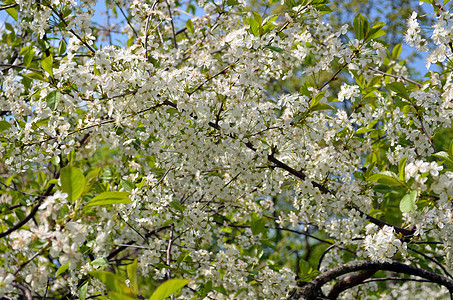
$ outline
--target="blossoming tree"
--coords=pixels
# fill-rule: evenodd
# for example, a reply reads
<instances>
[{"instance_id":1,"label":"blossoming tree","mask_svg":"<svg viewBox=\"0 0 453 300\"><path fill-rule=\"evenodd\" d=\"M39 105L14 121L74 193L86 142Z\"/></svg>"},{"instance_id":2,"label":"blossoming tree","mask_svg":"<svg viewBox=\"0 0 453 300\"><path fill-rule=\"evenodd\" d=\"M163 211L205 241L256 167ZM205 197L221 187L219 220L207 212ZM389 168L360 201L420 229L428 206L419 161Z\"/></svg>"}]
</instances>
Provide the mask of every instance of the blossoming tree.
<instances>
[{"instance_id":1,"label":"blossoming tree","mask_svg":"<svg viewBox=\"0 0 453 300\"><path fill-rule=\"evenodd\" d=\"M450 129L453 111L452 28L453 17L447 2L428 1L434 11L429 29L422 32L414 12L410 18L404 41L418 51L428 51L427 66L430 70L420 82L411 79L404 61L400 58L401 44L389 50L382 40L386 24L379 22L372 24L360 13L353 20L353 35L348 33L348 25L331 27L323 16L330 11L326 0L291 0L269 3L285 13L251 12L243 0L183 2L168 0L105 1L108 12L124 22L125 42L98 42L103 31L92 23L96 0L7 0L0 7L9 16L2 32L0 58L0 174L0 298L5 299L80 299L97 298L122 299L240 299L254 297L258 299L395 299L446 299L453 294L453 211L453 150Z\"/></svg>"}]
</instances>

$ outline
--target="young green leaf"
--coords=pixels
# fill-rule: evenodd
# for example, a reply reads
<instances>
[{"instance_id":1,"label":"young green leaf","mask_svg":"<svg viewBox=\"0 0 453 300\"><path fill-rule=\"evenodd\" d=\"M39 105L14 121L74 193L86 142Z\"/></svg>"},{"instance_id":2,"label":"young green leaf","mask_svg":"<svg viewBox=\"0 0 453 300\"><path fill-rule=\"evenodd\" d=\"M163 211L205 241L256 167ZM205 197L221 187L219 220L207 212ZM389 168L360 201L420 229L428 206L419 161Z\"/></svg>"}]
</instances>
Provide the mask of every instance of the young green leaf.
<instances>
[{"instance_id":1,"label":"young green leaf","mask_svg":"<svg viewBox=\"0 0 453 300\"><path fill-rule=\"evenodd\" d=\"M384 30L380 29L387 23L381 22L377 22L373 24L369 31L366 39L365 42L376 39L386 34Z\"/></svg>"},{"instance_id":2,"label":"young green leaf","mask_svg":"<svg viewBox=\"0 0 453 300\"><path fill-rule=\"evenodd\" d=\"M137 266L138 262L136 257L133 262L125 267L127 268L127 272L128 278L130 282L129 286L132 290L135 295L139 294L138 293L138 289L137 272Z\"/></svg>"},{"instance_id":3,"label":"young green leaf","mask_svg":"<svg viewBox=\"0 0 453 300\"><path fill-rule=\"evenodd\" d=\"M127 192L103 192L95 197L90 201L87 203L86 207L115 204L127 204L132 202L129 197L129 193Z\"/></svg>"},{"instance_id":4,"label":"young green leaf","mask_svg":"<svg viewBox=\"0 0 453 300\"><path fill-rule=\"evenodd\" d=\"M260 25L255 19L251 18L246 18L246 21L247 23L250 27L250 32L255 36L259 36L260 33L259 28L260 30Z\"/></svg>"},{"instance_id":5,"label":"young green leaf","mask_svg":"<svg viewBox=\"0 0 453 300\"><path fill-rule=\"evenodd\" d=\"M361 40L368 36L367 35L369 30L369 23L366 17L365 17L359 13L358 13L354 19L353 24L354 29L357 40Z\"/></svg>"},{"instance_id":6,"label":"young green leaf","mask_svg":"<svg viewBox=\"0 0 453 300\"><path fill-rule=\"evenodd\" d=\"M186 22L186 27L189 32L194 33L194 25L191 19L188 19Z\"/></svg>"},{"instance_id":7,"label":"young green leaf","mask_svg":"<svg viewBox=\"0 0 453 300\"><path fill-rule=\"evenodd\" d=\"M9 124L10 123L4 120L1 120L0 123L0 132L6 130L10 128L12 126Z\"/></svg>"},{"instance_id":8,"label":"young green leaf","mask_svg":"<svg viewBox=\"0 0 453 300\"><path fill-rule=\"evenodd\" d=\"M59 55L63 55L66 51L66 44L64 40L62 39L61 41L60 39L58 51Z\"/></svg>"},{"instance_id":9,"label":"young green leaf","mask_svg":"<svg viewBox=\"0 0 453 300\"><path fill-rule=\"evenodd\" d=\"M57 271L55 275L55 277L57 277L66 271L69 267L69 263L67 263L65 264L60 266Z\"/></svg>"},{"instance_id":10,"label":"young green leaf","mask_svg":"<svg viewBox=\"0 0 453 300\"><path fill-rule=\"evenodd\" d=\"M378 174L374 174L369 177L368 180L374 182L380 183L392 186L403 186L402 182L398 179L398 176L394 173L389 171L385 171L383 172Z\"/></svg>"},{"instance_id":11,"label":"young green leaf","mask_svg":"<svg viewBox=\"0 0 453 300\"><path fill-rule=\"evenodd\" d=\"M13 7L6 9L6 12L16 21L18 21L18 14L17 10Z\"/></svg>"},{"instance_id":12,"label":"young green leaf","mask_svg":"<svg viewBox=\"0 0 453 300\"><path fill-rule=\"evenodd\" d=\"M72 166L68 166L61 169L60 176L60 180L63 192L68 193L68 199L71 203L76 200L81 196L83 191L85 187L85 178L82 172L78 169Z\"/></svg>"},{"instance_id":13,"label":"young green leaf","mask_svg":"<svg viewBox=\"0 0 453 300\"><path fill-rule=\"evenodd\" d=\"M42 60L41 65L42 69L48 73L52 78L53 76L53 57L54 56L50 55L49 56Z\"/></svg>"},{"instance_id":14,"label":"young green leaf","mask_svg":"<svg viewBox=\"0 0 453 300\"><path fill-rule=\"evenodd\" d=\"M400 82L393 82L387 85L387 86L399 96L408 100L410 99L408 92L404 84Z\"/></svg>"},{"instance_id":15,"label":"young green leaf","mask_svg":"<svg viewBox=\"0 0 453 300\"><path fill-rule=\"evenodd\" d=\"M398 178L402 181L404 182L405 180L405 169L407 158L408 157L405 157L401 159L398 165Z\"/></svg>"},{"instance_id":16,"label":"young green leaf","mask_svg":"<svg viewBox=\"0 0 453 300\"><path fill-rule=\"evenodd\" d=\"M46 97L46 101L50 109L55 110L56 110L61 99L61 94L59 90L52 90Z\"/></svg>"},{"instance_id":17,"label":"young green leaf","mask_svg":"<svg viewBox=\"0 0 453 300\"><path fill-rule=\"evenodd\" d=\"M189 280L183 279L170 279L161 284L155 291L152 295L149 300L163 300L182 288L189 283Z\"/></svg>"},{"instance_id":18,"label":"young green leaf","mask_svg":"<svg viewBox=\"0 0 453 300\"><path fill-rule=\"evenodd\" d=\"M107 286L109 290L113 292L117 292L123 294L130 294L130 290L125 283L124 279L119 275L111 272L103 271L93 271L89 272L89 274L97 279Z\"/></svg>"},{"instance_id":19,"label":"young green leaf","mask_svg":"<svg viewBox=\"0 0 453 300\"><path fill-rule=\"evenodd\" d=\"M103 257L99 257L95 259L96 260L91 261L91 265L96 266L108 266L109 264L108 260L106 259L108 258Z\"/></svg>"},{"instance_id":20,"label":"young green leaf","mask_svg":"<svg viewBox=\"0 0 453 300\"><path fill-rule=\"evenodd\" d=\"M252 219L251 230L254 235L258 235L259 233L263 233L265 230L265 224L262 218L257 218L259 219Z\"/></svg>"},{"instance_id":21,"label":"young green leaf","mask_svg":"<svg viewBox=\"0 0 453 300\"><path fill-rule=\"evenodd\" d=\"M265 46L265 48L267 48L273 51L281 53L285 52L284 50L278 47L272 46Z\"/></svg>"},{"instance_id":22,"label":"young green leaf","mask_svg":"<svg viewBox=\"0 0 453 300\"><path fill-rule=\"evenodd\" d=\"M418 193L417 190L412 190L402 198L400 202L400 208L401 212L406 213L415 211L417 207L416 206L416 202Z\"/></svg>"},{"instance_id":23,"label":"young green leaf","mask_svg":"<svg viewBox=\"0 0 453 300\"><path fill-rule=\"evenodd\" d=\"M398 58L402 51L402 43L397 44L393 49L392 52L392 58L396 60Z\"/></svg>"}]
</instances>

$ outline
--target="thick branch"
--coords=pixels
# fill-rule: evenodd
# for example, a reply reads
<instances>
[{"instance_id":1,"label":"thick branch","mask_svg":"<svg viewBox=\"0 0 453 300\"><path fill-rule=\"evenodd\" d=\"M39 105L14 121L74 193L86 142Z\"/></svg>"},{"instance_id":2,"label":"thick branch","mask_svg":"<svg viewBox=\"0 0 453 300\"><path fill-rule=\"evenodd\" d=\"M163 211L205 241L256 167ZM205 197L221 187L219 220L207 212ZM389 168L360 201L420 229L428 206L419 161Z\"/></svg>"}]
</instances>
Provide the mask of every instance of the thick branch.
<instances>
[{"instance_id":1,"label":"thick branch","mask_svg":"<svg viewBox=\"0 0 453 300\"><path fill-rule=\"evenodd\" d=\"M295 296L301 299L307 299L312 300L321 299L322 296L321 287L328 282L348 273L367 270L381 270L417 276L430 281L444 286L451 292L453 292L453 280L433 272L396 262L390 263L383 263L372 261L356 261L339 266L324 273L318 276L311 282L302 287L299 293Z\"/></svg>"},{"instance_id":2,"label":"thick branch","mask_svg":"<svg viewBox=\"0 0 453 300\"><path fill-rule=\"evenodd\" d=\"M25 286L19 283L15 282L14 281L11 285L16 288L21 290L23 294L23 299L30 300L34 299L33 298L30 290Z\"/></svg>"},{"instance_id":3,"label":"thick branch","mask_svg":"<svg viewBox=\"0 0 453 300\"><path fill-rule=\"evenodd\" d=\"M377 270L378 269L368 269L370 270L365 270L360 272L356 274L350 275L343 278L336 283L327 296L328 299L333 299L331 300L337 299L340 293L359 284L363 283L364 280L367 279L373 275Z\"/></svg>"}]
</instances>

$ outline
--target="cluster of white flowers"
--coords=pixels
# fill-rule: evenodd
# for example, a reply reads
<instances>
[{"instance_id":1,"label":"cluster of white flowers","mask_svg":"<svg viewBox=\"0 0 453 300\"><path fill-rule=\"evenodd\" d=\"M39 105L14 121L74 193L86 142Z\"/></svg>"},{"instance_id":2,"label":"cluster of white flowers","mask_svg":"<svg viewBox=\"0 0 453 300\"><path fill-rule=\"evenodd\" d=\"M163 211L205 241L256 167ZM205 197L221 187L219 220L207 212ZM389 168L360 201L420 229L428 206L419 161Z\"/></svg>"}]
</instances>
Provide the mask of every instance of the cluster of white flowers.
<instances>
[{"instance_id":1,"label":"cluster of white flowers","mask_svg":"<svg viewBox=\"0 0 453 300\"><path fill-rule=\"evenodd\" d=\"M409 44L409 45L413 47L414 46L420 51L428 51L428 48L426 39L422 38L421 33L420 35L421 30L419 24L417 20L417 13L413 12L407 21L408 28L405 37L405 42Z\"/></svg>"},{"instance_id":2,"label":"cluster of white flowers","mask_svg":"<svg viewBox=\"0 0 453 300\"><path fill-rule=\"evenodd\" d=\"M359 96L360 94L360 90L359 86L355 85L351 85L343 84L340 89L340 91L338 94L338 101L342 101L352 99Z\"/></svg>"},{"instance_id":3,"label":"cluster of white flowers","mask_svg":"<svg viewBox=\"0 0 453 300\"><path fill-rule=\"evenodd\" d=\"M406 255L406 251L407 245L400 240L396 238L394 232L394 228L386 225L376 233L367 235L363 243L369 257L373 260L381 262L392 262L392 258L399 250L402 255Z\"/></svg>"}]
</instances>

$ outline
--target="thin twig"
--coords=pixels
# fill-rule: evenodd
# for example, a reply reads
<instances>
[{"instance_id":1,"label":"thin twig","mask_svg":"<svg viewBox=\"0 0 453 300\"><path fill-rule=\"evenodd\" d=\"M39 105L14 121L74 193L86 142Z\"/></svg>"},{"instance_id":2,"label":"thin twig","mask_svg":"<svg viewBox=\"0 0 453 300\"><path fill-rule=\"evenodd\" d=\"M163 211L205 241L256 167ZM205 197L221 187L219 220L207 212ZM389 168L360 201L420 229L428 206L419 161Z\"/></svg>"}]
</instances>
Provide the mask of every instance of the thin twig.
<instances>
[{"instance_id":1,"label":"thin twig","mask_svg":"<svg viewBox=\"0 0 453 300\"><path fill-rule=\"evenodd\" d=\"M91 125L81 128L75 130L68 133L66 136L67 137L80 132L107 124L113 123L116 121L113 119L109 119L96 124ZM163 106L168 105L173 106L173 103L167 100L166 100L161 103L155 105L155 106L144 109L135 113L132 113L125 117L127 118L132 117L157 108ZM25 147L43 143L52 140L58 139L58 137L50 137L43 140L25 144L23 146Z\"/></svg>"},{"instance_id":2,"label":"thin twig","mask_svg":"<svg viewBox=\"0 0 453 300\"><path fill-rule=\"evenodd\" d=\"M214 75L210 77L203 82L201 83L194 89L190 92L188 93L189 97L197 91L208 82L215 78L216 77L226 72L227 70L233 66L238 62L239 62L239 59L236 60L236 61L230 64L225 67L220 71Z\"/></svg>"},{"instance_id":3,"label":"thin twig","mask_svg":"<svg viewBox=\"0 0 453 300\"><path fill-rule=\"evenodd\" d=\"M415 81L405 77L387 73L371 67L368 69L370 70L385 76L394 78L406 81L415 85L419 87L419 88L423 87L423 85Z\"/></svg>"},{"instance_id":4,"label":"thin twig","mask_svg":"<svg viewBox=\"0 0 453 300\"><path fill-rule=\"evenodd\" d=\"M93 48L87 43L72 29L70 29L69 32L70 32L80 41L94 54L96 53L96 50ZM55 9L52 6L52 5L47 6L54 12L65 25L67 27L68 25L66 21L62 15Z\"/></svg>"},{"instance_id":5,"label":"thin twig","mask_svg":"<svg viewBox=\"0 0 453 300\"><path fill-rule=\"evenodd\" d=\"M432 282L432 281L424 279L413 278L397 277L385 277L383 278L370 278L363 281L363 283L373 282L388 281L392 280L397 281L406 281L425 282Z\"/></svg>"},{"instance_id":6,"label":"thin twig","mask_svg":"<svg viewBox=\"0 0 453 300\"><path fill-rule=\"evenodd\" d=\"M172 224L170 230L170 235L167 249L166 256L166 261L168 269L167 272L167 280L170 280L171 278L171 251L173 240L174 228L174 224Z\"/></svg>"},{"instance_id":7,"label":"thin twig","mask_svg":"<svg viewBox=\"0 0 453 300\"><path fill-rule=\"evenodd\" d=\"M23 66L20 64L15 64L17 65L11 64L0 64L0 67L5 67L7 68L0 70L3 71L1 72L6 71L12 68L19 68L29 70L36 72L41 72L40 70Z\"/></svg>"},{"instance_id":8,"label":"thin twig","mask_svg":"<svg viewBox=\"0 0 453 300\"><path fill-rule=\"evenodd\" d=\"M44 196L29 193L22 191L14 187L6 185L6 184L1 181L0 180L0 185L4 186L7 189L11 189L20 193L27 196L36 197L42 197ZM11 210L11 207L10 208Z\"/></svg>"},{"instance_id":9,"label":"thin twig","mask_svg":"<svg viewBox=\"0 0 453 300\"><path fill-rule=\"evenodd\" d=\"M37 257L49 246L50 246L51 242L49 241L42 247L41 247L39 251L35 252L33 256L28 260L20 265L18 269L14 272L14 276L18 276L16 275L31 262Z\"/></svg>"},{"instance_id":10,"label":"thin twig","mask_svg":"<svg viewBox=\"0 0 453 300\"><path fill-rule=\"evenodd\" d=\"M407 246L407 248L416 253L431 261L441 268L447 276L453 279L452 275L451 275L441 263L435 259L413 248L409 246Z\"/></svg>"},{"instance_id":11,"label":"thin twig","mask_svg":"<svg viewBox=\"0 0 453 300\"><path fill-rule=\"evenodd\" d=\"M174 24L173 18L170 5L169 4L168 0L165 0L168 10L171 24L173 39L173 43L175 48L178 48L176 38L176 34Z\"/></svg>"},{"instance_id":12,"label":"thin twig","mask_svg":"<svg viewBox=\"0 0 453 300\"><path fill-rule=\"evenodd\" d=\"M148 49L147 51L148 45L148 36L149 22L151 15L148 15L147 20L146 18L145 33L145 43L144 47L145 53L145 58L148 59Z\"/></svg>"},{"instance_id":13,"label":"thin twig","mask_svg":"<svg viewBox=\"0 0 453 300\"><path fill-rule=\"evenodd\" d=\"M19 5L16 3L8 5L7 5L0 7L0 11L3 10L10 9L8 8L13 8Z\"/></svg>"},{"instance_id":14,"label":"thin twig","mask_svg":"<svg viewBox=\"0 0 453 300\"><path fill-rule=\"evenodd\" d=\"M134 34L137 38L138 40L139 36L135 29L130 22L129 18L126 16L122 8L118 3L117 5L120 10L120 11L125 19L129 26L132 30Z\"/></svg>"},{"instance_id":15,"label":"thin twig","mask_svg":"<svg viewBox=\"0 0 453 300\"><path fill-rule=\"evenodd\" d=\"M21 220L15 225L4 231L0 233L0 238L2 238L21 228L23 226L30 220L33 218L39 209L39 208L43 202L45 197L49 196L52 191L54 186L56 186L54 184L50 184L44 194L38 197L37 196L38 201L36 205L34 206L29 214ZM59 172L57 172L56 176L53 178L58 178L59 176Z\"/></svg>"}]
</instances>

